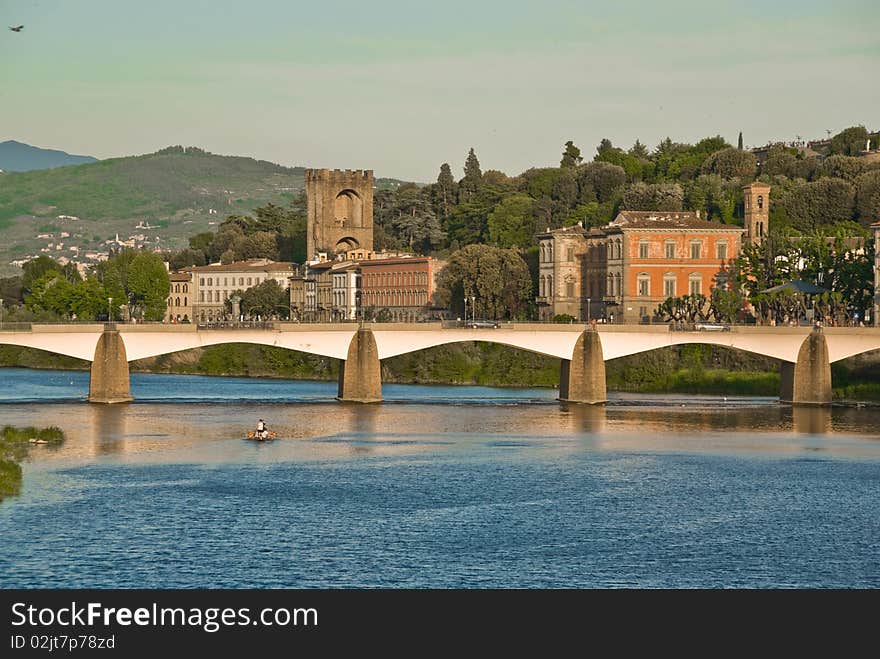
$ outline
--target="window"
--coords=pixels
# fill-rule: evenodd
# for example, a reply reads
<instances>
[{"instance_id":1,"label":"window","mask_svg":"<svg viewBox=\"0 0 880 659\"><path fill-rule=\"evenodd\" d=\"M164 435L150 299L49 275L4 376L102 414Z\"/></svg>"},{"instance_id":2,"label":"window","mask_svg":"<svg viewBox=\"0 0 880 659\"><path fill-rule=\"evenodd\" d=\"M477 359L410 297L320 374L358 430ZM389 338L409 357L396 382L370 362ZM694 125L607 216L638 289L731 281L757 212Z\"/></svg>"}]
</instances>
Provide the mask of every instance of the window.
<instances>
[{"instance_id":1,"label":"window","mask_svg":"<svg viewBox=\"0 0 880 659\"><path fill-rule=\"evenodd\" d=\"M553 295L553 280L552 278L548 276L547 283L547 293L546 293L548 297L552 297Z\"/></svg>"},{"instance_id":2,"label":"window","mask_svg":"<svg viewBox=\"0 0 880 659\"><path fill-rule=\"evenodd\" d=\"M639 259L645 259L649 258L649 243L645 241L640 241L639 246Z\"/></svg>"},{"instance_id":3,"label":"window","mask_svg":"<svg viewBox=\"0 0 880 659\"><path fill-rule=\"evenodd\" d=\"M250 286L252 285L252 279L253 278L249 277L247 279L247 285Z\"/></svg>"},{"instance_id":4,"label":"window","mask_svg":"<svg viewBox=\"0 0 880 659\"><path fill-rule=\"evenodd\" d=\"M763 195L758 195L757 199L757 203L759 211L763 209Z\"/></svg>"},{"instance_id":5,"label":"window","mask_svg":"<svg viewBox=\"0 0 880 659\"><path fill-rule=\"evenodd\" d=\"M640 273L637 278L637 295L641 297L646 297L650 295L650 276L646 273Z\"/></svg>"},{"instance_id":6,"label":"window","mask_svg":"<svg viewBox=\"0 0 880 659\"><path fill-rule=\"evenodd\" d=\"M689 276L689 294L693 296L701 294L702 283L702 279L701 275L696 273Z\"/></svg>"},{"instance_id":7,"label":"window","mask_svg":"<svg viewBox=\"0 0 880 659\"><path fill-rule=\"evenodd\" d=\"M199 294L199 298L200 302L205 302L205 293L204 291L200 291Z\"/></svg>"},{"instance_id":8,"label":"window","mask_svg":"<svg viewBox=\"0 0 880 659\"><path fill-rule=\"evenodd\" d=\"M189 285L185 284L183 286L183 293L187 293L188 291L188 286Z\"/></svg>"},{"instance_id":9,"label":"window","mask_svg":"<svg viewBox=\"0 0 880 659\"><path fill-rule=\"evenodd\" d=\"M668 273L664 275L664 298L676 297L676 276L672 273Z\"/></svg>"},{"instance_id":10,"label":"window","mask_svg":"<svg viewBox=\"0 0 880 659\"><path fill-rule=\"evenodd\" d=\"M567 261L571 262L574 261L574 250L572 247L568 247L567 250Z\"/></svg>"},{"instance_id":11,"label":"window","mask_svg":"<svg viewBox=\"0 0 880 659\"><path fill-rule=\"evenodd\" d=\"M205 280L204 278L200 278L200 286L205 286Z\"/></svg>"},{"instance_id":12,"label":"window","mask_svg":"<svg viewBox=\"0 0 880 659\"><path fill-rule=\"evenodd\" d=\"M184 297L184 301L183 305L184 307L188 306L188 301L186 297Z\"/></svg>"},{"instance_id":13,"label":"window","mask_svg":"<svg viewBox=\"0 0 880 659\"><path fill-rule=\"evenodd\" d=\"M222 285L227 286L228 284L228 278L224 277L224 284ZM219 285L219 281L218 279L218 283Z\"/></svg>"},{"instance_id":14,"label":"window","mask_svg":"<svg viewBox=\"0 0 880 659\"><path fill-rule=\"evenodd\" d=\"M718 242L716 245L716 255L719 260L727 260L727 242Z\"/></svg>"},{"instance_id":15,"label":"window","mask_svg":"<svg viewBox=\"0 0 880 659\"><path fill-rule=\"evenodd\" d=\"M244 285L244 278L240 276L238 282L240 286L243 285Z\"/></svg>"},{"instance_id":16,"label":"window","mask_svg":"<svg viewBox=\"0 0 880 659\"><path fill-rule=\"evenodd\" d=\"M667 241L665 244L665 259L675 259L675 241Z\"/></svg>"},{"instance_id":17,"label":"window","mask_svg":"<svg viewBox=\"0 0 880 659\"><path fill-rule=\"evenodd\" d=\"M568 298L574 297L574 282L566 282L566 297L570 297Z\"/></svg>"},{"instance_id":18,"label":"window","mask_svg":"<svg viewBox=\"0 0 880 659\"><path fill-rule=\"evenodd\" d=\"M692 242L690 246L691 259L696 260L701 258L701 242Z\"/></svg>"},{"instance_id":19,"label":"window","mask_svg":"<svg viewBox=\"0 0 880 659\"><path fill-rule=\"evenodd\" d=\"M546 277L542 276L539 279L539 297L544 297L545 295L545 278Z\"/></svg>"}]
</instances>

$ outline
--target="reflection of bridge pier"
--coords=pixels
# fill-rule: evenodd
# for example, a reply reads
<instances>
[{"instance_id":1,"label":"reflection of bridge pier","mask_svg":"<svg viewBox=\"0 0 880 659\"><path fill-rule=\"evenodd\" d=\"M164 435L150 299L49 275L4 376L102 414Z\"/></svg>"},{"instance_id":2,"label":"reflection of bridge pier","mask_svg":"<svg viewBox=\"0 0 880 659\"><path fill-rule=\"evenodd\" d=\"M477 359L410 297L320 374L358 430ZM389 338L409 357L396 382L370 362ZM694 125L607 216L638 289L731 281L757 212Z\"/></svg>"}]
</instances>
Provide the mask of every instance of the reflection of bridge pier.
<instances>
[{"instance_id":1,"label":"reflection of bridge pier","mask_svg":"<svg viewBox=\"0 0 880 659\"><path fill-rule=\"evenodd\" d=\"M832 411L829 407L813 406L801 406L800 405L792 407L792 412L793 428L795 432L806 434L827 434L831 432L832 428Z\"/></svg>"}]
</instances>

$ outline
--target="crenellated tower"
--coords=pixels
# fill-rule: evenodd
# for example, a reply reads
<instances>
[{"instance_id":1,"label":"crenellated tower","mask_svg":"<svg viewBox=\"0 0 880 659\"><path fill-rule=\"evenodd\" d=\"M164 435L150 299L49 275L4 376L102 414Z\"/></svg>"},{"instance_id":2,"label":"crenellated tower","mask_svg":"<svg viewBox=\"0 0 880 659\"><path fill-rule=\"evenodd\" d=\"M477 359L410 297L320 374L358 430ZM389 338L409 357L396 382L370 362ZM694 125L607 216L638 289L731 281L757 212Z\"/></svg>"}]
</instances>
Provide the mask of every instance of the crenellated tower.
<instances>
[{"instance_id":1,"label":"crenellated tower","mask_svg":"<svg viewBox=\"0 0 880 659\"><path fill-rule=\"evenodd\" d=\"M313 259L318 252L326 252L330 255L356 249L373 250L373 170L307 169L305 175L307 199L307 259Z\"/></svg>"}]
</instances>

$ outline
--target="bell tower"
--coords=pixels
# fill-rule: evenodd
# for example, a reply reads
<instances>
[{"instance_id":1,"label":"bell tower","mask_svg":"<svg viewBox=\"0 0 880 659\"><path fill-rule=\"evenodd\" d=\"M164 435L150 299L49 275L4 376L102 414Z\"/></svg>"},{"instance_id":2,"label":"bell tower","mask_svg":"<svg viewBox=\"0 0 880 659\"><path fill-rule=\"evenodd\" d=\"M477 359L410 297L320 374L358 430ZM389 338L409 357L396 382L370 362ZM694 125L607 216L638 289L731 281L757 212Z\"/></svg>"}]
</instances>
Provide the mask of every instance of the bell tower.
<instances>
[{"instance_id":1,"label":"bell tower","mask_svg":"<svg viewBox=\"0 0 880 659\"><path fill-rule=\"evenodd\" d=\"M748 241L753 244L762 242L769 230L769 199L771 187L762 183L755 182L743 187L744 205L744 226Z\"/></svg>"}]
</instances>

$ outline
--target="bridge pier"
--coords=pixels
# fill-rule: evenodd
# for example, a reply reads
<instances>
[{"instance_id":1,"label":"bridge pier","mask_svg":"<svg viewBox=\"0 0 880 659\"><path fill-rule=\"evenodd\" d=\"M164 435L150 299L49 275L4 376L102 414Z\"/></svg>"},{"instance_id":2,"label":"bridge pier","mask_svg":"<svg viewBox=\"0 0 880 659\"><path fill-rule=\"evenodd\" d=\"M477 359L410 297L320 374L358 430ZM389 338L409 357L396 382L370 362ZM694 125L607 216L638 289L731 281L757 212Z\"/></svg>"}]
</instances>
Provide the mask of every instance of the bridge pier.
<instances>
[{"instance_id":1,"label":"bridge pier","mask_svg":"<svg viewBox=\"0 0 880 659\"><path fill-rule=\"evenodd\" d=\"M337 398L341 401L347 402L372 403L382 401L381 378L381 369L376 342L372 330L361 328L355 333L350 344L346 359L340 366L338 394Z\"/></svg>"},{"instance_id":2,"label":"bridge pier","mask_svg":"<svg viewBox=\"0 0 880 659\"><path fill-rule=\"evenodd\" d=\"M92 362L90 378L89 402L100 403L115 403L131 401L129 370L124 343L114 324L107 324L97 343L94 358Z\"/></svg>"},{"instance_id":3,"label":"bridge pier","mask_svg":"<svg viewBox=\"0 0 880 659\"><path fill-rule=\"evenodd\" d=\"M607 402L605 365L599 333L594 330L585 330L579 337L574 347L571 360L561 360L560 388L559 400L568 402L594 404Z\"/></svg>"},{"instance_id":4,"label":"bridge pier","mask_svg":"<svg viewBox=\"0 0 880 659\"><path fill-rule=\"evenodd\" d=\"M828 405L832 402L832 385L829 353L826 338L821 331L814 330L802 343L796 363L782 362L780 370L780 401L797 405L811 405L815 406Z\"/></svg>"}]
</instances>

